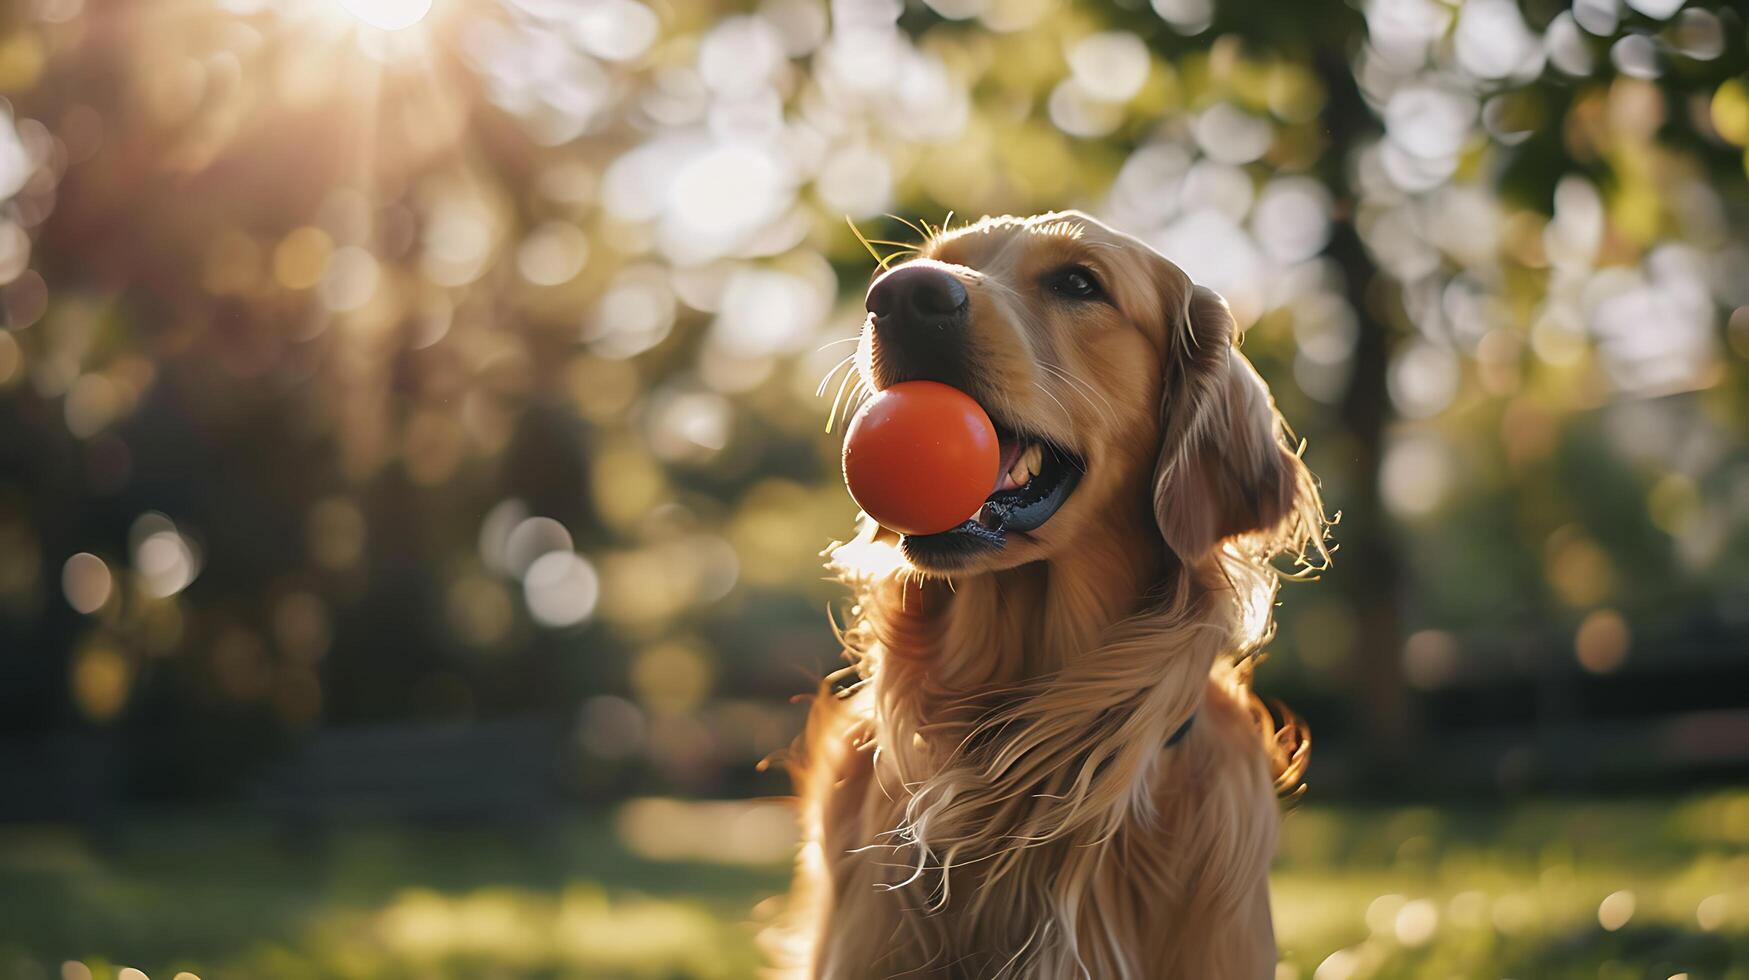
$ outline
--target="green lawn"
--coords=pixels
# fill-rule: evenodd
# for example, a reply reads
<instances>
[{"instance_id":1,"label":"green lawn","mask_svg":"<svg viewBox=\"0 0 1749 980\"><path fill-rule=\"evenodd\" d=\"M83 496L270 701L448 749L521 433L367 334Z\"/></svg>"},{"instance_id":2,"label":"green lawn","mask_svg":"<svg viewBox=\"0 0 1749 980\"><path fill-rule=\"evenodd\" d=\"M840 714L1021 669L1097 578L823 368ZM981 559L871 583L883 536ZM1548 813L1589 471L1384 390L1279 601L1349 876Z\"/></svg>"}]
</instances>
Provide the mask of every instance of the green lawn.
<instances>
[{"instance_id":1,"label":"green lawn","mask_svg":"<svg viewBox=\"0 0 1749 980\"><path fill-rule=\"evenodd\" d=\"M554 977L746 977L757 969L751 938L786 878L770 806L648 804L617 815L507 831L359 825L292 840L263 822L214 816L143 819L97 839L63 827L0 827L0 977L106 980L128 966L161 980L186 970L206 980L241 978ZM1542 804L1504 810L1300 808L1288 817L1275 883L1283 978L1655 978L1749 977L1749 792L1683 800Z\"/></svg>"}]
</instances>

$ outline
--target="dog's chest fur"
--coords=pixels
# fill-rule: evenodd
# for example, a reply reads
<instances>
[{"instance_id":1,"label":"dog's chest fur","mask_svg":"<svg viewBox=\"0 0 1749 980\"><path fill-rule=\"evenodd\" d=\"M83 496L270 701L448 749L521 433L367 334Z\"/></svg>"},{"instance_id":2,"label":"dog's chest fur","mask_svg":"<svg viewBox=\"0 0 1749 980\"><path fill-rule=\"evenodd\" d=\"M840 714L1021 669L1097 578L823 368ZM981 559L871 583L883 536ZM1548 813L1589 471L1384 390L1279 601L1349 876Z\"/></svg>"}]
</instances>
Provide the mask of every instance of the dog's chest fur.
<instances>
[{"instance_id":1,"label":"dog's chest fur","mask_svg":"<svg viewBox=\"0 0 1749 980\"><path fill-rule=\"evenodd\" d=\"M1246 976L1250 973L1196 973L1211 951L1187 939L1186 930L1210 929L1215 918L1189 906L1206 877L1208 848L1229 836L1260 838L1244 875L1246 892L1259 886L1273 842L1273 812L1229 805L1233 791L1274 804L1262 765L1245 765L1243 740L1231 742L1234 709L1213 685L1209 713L1178 746L1162 747L1149 776L1149 808L1130 815L1111 833L1096 840L1075 836L1027 846L991 839L982 852L957 852L944 874L942 856L924 853L928 840L907 840L893 832L906 823L905 776L873 738L871 689L831 708L843 727L833 781L817 808L822 884L830 889L835 925L823 937L814 975L825 977L1065 977L1083 975L1098 977ZM1199 832L1212 807L1233 824L1215 838ZM1210 786L1210 774L1229 786ZM1011 858L992 871L1004 851ZM1214 895L1217 906L1232 902Z\"/></svg>"}]
</instances>

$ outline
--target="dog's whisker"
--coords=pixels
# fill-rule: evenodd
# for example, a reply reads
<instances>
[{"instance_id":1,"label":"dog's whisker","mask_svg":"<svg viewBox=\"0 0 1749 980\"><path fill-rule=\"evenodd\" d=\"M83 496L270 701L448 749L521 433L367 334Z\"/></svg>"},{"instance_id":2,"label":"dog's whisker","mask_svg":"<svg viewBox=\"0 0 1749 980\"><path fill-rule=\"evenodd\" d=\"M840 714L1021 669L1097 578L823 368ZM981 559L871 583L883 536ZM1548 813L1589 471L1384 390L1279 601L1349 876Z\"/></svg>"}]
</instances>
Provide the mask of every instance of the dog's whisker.
<instances>
[{"instance_id":1,"label":"dog's whisker","mask_svg":"<svg viewBox=\"0 0 1749 980\"><path fill-rule=\"evenodd\" d=\"M878 254L853 220L846 214L845 219L846 223L857 239L864 247L877 263L882 263L882 257Z\"/></svg>"},{"instance_id":2,"label":"dog's whisker","mask_svg":"<svg viewBox=\"0 0 1749 980\"><path fill-rule=\"evenodd\" d=\"M859 376L852 387L849 398L847 401L844 414L847 418L855 415L868 400L873 396L874 392L869 386L865 378Z\"/></svg>"},{"instance_id":3,"label":"dog's whisker","mask_svg":"<svg viewBox=\"0 0 1749 980\"><path fill-rule=\"evenodd\" d=\"M1117 420L1117 411L1105 394L1064 367L1041 362L1043 367L1049 372L1061 378L1079 392L1086 392L1080 396L1089 403L1089 407L1093 409L1092 397L1096 396L1104 406L1103 416L1115 427Z\"/></svg>"},{"instance_id":4,"label":"dog's whisker","mask_svg":"<svg viewBox=\"0 0 1749 980\"><path fill-rule=\"evenodd\" d=\"M858 379L852 382L843 400L843 404L834 406L835 423L842 423L844 419L851 417L860 406L858 399L862 382Z\"/></svg>"},{"instance_id":5,"label":"dog's whisker","mask_svg":"<svg viewBox=\"0 0 1749 980\"><path fill-rule=\"evenodd\" d=\"M859 242L876 262L879 269L884 272L895 258L908 253L916 254L920 249L906 243L867 238L847 214L845 221ZM875 243L895 247L896 251L883 256L874 249Z\"/></svg>"},{"instance_id":6,"label":"dog's whisker","mask_svg":"<svg viewBox=\"0 0 1749 980\"><path fill-rule=\"evenodd\" d=\"M839 409L848 385L855 379L856 384L860 385L863 381L855 370L850 370L841 381L833 401L825 430L827 434L831 433L839 417Z\"/></svg>"},{"instance_id":7,"label":"dog's whisker","mask_svg":"<svg viewBox=\"0 0 1749 980\"><path fill-rule=\"evenodd\" d=\"M814 393L816 398L823 396L825 390L831 379L837 372L855 359L856 355L854 351L840 360L830 368L822 378Z\"/></svg>"},{"instance_id":8,"label":"dog's whisker","mask_svg":"<svg viewBox=\"0 0 1749 980\"><path fill-rule=\"evenodd\" d=\"M1042 362L1040 366L1047 373L1068 385L1070 390L1083 400L1094 413L1100 416L1113 428L1117 428L1117 414L1115 409L1104 395L1088 384L1061 367ZM1096 396L1101 400L1101 404L1096 404L1091 396Z\"/></svg>"},{"instance_id":9,"label":"dog's whisker","mask_svg":"<svg viewBox=\"0 0 1749 980\"><path fill-rule=\"evenodd\" d=\"M1055 403L1063 415L1066 425L1072 426L1074 420L1072 415L1059 399L1040 383L1035 381L1033 386Z\"/></svg>"},{"instance_id":10,"label":"dog's whisker","mask_svg":"<svg viewBox=\"0 0 1749 980\"><path fill-rule=\"evenodd\" d=\"M926 240L930 236L921 228L915 223L896 214L890 213L886 213L884 216L899 222L916 234L922 239Z\"/></svg>"}]
</instances>

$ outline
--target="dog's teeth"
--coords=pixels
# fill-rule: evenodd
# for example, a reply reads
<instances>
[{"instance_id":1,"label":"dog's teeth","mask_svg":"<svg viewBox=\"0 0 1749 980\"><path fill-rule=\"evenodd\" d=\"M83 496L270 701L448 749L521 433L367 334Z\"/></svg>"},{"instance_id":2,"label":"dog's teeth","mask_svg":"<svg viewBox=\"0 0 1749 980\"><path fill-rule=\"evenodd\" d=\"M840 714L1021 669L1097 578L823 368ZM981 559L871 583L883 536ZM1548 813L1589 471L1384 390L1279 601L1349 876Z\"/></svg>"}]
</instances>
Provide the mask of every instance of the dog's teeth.
<instances>
[{"instance_id":1,"label":"dog's teeth","mask_svg":"<svg viewBox=\"0 0 1749 980\"><path fill-rule=\"evenodd\" d=\"M1009 473L1010 479L1018 486L1024 486L1041 469L1042 459L1042 448L1036 443L1029 446L1017 461Z\"/></svg>"}]
</instances>

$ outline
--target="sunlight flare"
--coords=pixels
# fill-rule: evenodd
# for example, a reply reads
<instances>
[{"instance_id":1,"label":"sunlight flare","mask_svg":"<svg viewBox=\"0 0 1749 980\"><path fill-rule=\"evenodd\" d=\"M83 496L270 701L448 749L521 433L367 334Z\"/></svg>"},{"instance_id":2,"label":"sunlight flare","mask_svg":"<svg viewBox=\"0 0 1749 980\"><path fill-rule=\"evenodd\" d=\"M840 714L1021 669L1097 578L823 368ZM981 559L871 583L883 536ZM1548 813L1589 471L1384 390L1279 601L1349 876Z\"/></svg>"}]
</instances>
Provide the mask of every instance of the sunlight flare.
<instances>
[{"instance_id":1,"label":"sunlight flare","mask_svg":"<svg viewBox=\"0 0 1749 980\"><path fill-rule=\"evenodd\" d=\"M432 0L337 0L342 7L361 22L385 31L399 31L413 26L421 21L431 10Z\"/></svg>"}]
</instances>

